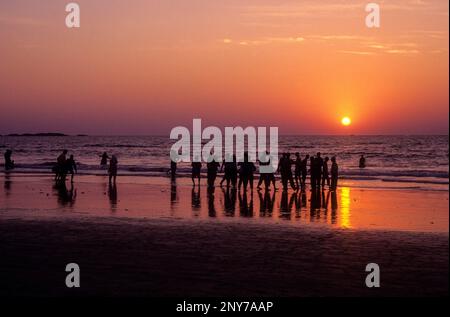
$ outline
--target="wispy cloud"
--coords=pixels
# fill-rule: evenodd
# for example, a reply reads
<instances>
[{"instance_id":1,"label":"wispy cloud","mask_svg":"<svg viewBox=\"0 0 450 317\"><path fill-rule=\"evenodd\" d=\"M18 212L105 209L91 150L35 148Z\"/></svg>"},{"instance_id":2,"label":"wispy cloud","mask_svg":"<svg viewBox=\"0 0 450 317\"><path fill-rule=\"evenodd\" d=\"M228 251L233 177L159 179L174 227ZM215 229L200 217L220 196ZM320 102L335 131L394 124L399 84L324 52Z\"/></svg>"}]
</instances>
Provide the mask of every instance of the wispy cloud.
<instances>
[{"instance_id":1,"label":"wispy cloud","mask_svg":"<svg viewBox=\"0 0 450 317\"><path fill-rule=\"evenodd\" d=\"M369 51L362 51L346 50L340 50L337 52L345 54L360 55L377 55L377 53Z\"/></svg>"}]
</instances>

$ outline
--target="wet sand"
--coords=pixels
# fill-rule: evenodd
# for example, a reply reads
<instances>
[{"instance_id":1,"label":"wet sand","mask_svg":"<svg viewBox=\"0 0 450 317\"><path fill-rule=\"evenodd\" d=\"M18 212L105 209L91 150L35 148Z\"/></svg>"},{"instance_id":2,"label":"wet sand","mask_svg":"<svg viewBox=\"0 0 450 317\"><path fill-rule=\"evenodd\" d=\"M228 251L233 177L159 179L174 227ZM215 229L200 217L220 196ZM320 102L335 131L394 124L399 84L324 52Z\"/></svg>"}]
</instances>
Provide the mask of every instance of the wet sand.
<instances>
[{"instance_id":1,"label":"wet sand","mask_svg":"<svg viewBox=\"0 0 450 317\"><path fill-rule=\"evenodd\" d=\"M151 180L135 179L129 183L125 180L118 184L116 198L99 178L80 178L76 184L76 198L51 187L50 178L13 178L3 180L5 186L0 199L0 295L39 296L95 295L102 296L336 296L423 296L448 295L448 192L419 193L402 190L388 191L351 188L337 193L334 219L332 206L311 209L311 197L308 193L305 207L296 208L295 200L290 204L292 193L288 193L287 205L281 193L277 192L272 213L262 209L258 194L254 193L253 206L242 209L243 198L235 202L234 213L222 192L216 189L213 201L203 187L199 202L188 183L179 182L175 194L167 180ZM65 265L72 262L79 263L81 270L81 289L65 288ZM366 265L373 261L381 267L381 289L365 288ZM397 215L385 218L398 209Z\"/></svg>"}]
</instances>

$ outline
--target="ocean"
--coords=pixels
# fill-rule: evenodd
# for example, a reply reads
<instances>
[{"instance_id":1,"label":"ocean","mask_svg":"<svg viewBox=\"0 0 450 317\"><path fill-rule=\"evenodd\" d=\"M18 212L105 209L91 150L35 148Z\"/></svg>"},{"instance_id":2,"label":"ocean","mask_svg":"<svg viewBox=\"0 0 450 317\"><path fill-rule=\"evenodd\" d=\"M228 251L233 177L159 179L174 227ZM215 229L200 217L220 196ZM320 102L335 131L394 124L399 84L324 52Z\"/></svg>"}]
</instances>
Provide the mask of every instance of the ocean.
<instances>
[{"instance_id":1,"label":"ocean","mask_svg":"<svg viewBox=\"0 0 450 317\"><path fill-rule=\"evenodd\" d=\"M306 153L312 155L320 151L323 156L337 156L341 178L353 180L378 181L375 183L404 183L411 187L448 189L449 179L449 136L279 136L279 152L300 152L303 157ZM73 154L78 164L80 174L103 175L107 172L100 168L100 156L104 151L119 158L119 174L131 176L165 176L170 165L169 153L171 145L176 141L160 136L52 136L46 137L38 136L0 136L0 151L13 150L13 158L16 164L15 173L49 173L58 156L63 149L69 150L69 155ZM181 162L177 170L181 177L190 175L190 164ZM364 170L358 167L359 157L363 153L367 160L367 166Z\"/></svg>"}]
</instances>

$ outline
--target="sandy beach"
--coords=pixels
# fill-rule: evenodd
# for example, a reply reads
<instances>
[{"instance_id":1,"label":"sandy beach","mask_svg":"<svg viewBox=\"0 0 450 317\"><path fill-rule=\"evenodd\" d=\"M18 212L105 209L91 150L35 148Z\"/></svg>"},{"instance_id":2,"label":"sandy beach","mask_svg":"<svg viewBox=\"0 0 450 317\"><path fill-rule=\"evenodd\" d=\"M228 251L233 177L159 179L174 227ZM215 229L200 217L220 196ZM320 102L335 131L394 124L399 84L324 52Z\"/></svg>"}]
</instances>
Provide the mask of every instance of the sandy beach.
<instances>
[{"instance_id":1,"label":"sandy beach","mask_svg":"<svg viewBox=\"0 0 450 317\"><path fill-rule=\"evenodd\" d=\"M2 282L1 295L63 296L72 295L126 296L412 296L448 295L448 192L423 192L342 187L333 202L314 211L309 192L304 207L291 192L285 198L281 192L276 193L272 212L267 211L255 191L252 197L237 199L233 208L219 187L212 196L203 187L198 198L187 180L179 180L175 190L168 179L133 178L131 182L125 178L118 183L115 193L110 190L102 177L79 177L73 187L68 184L65 194L52 187L51 177L43 175L2 176L4 188L0 196L0 249L2 256L0 276ZM65 288L65 264L77 262L81 267L82 287L78 289ZM381 289L370 289L365 286L365 266L373 261L381 267Z\"/></svg>"}]
</instances>

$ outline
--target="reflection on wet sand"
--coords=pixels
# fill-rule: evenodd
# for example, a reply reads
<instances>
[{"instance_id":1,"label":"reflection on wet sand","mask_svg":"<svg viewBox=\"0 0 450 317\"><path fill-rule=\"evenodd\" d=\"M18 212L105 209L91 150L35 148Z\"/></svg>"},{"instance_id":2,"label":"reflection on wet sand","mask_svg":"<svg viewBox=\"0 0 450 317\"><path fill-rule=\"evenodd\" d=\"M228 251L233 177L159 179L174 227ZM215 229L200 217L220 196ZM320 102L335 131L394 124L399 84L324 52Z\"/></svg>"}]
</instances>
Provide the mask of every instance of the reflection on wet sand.
<instances>
[{"instance_id":1,"label":"reflection on wet sand","mask_svg":"<svg viewBox=\"0 0 450 317\"><path fill-rule=\"evenodd\" d=\"M191 190L191 202L192 214L196 217L201 217L203 208L207 209L207 216L212 218L223 217L235 217L237 209L240 217L250 218L254 217L279 218L285 220L303 219L309 222L318 222L323 223L336 224L344 228L350 228L350 189L347 187L338 188L340 201L339 220L338 217L338 193L335 191L321 190L303 191L256 191L253 193L249 191L239 191L234 188L214 188L206 189L206 197L207 205L202 206L201 187L194 186ZM171 206L176 203L184 204L176 194L176 187L172 182L171 199ZM260 212L255 214L255 210Z\"/></svg>"},{"instance_id":2,"label":"reflection on wet sand","mask_svg":"<svg viewBox=\"0 0 450 317\"><path fill-rule=\"evenodd\" d=\"M172 179L171 181L170 192L170 208L172 213L174 212L178 203L178 199L177 184L176 179Z\"/></svg>"},{"instance_id":3,"label":"reflection on wet sand","mask_svg":"<svg viewBox=\"0 0 450 317\"><path fill-rule=\"evenodd\" d=\"M65 182L57 182L54 186L53 188L55 192L56 192L58 205L61 207L66 207L73 208L75 204L77 195L77 191L74 187L72 182L69 189L67 187Z\"/></svg>"},{"instance_id":4,"label":"reflection on wet sand","mask_svg":"<svg viewBox=\"0 0 450 317\"><path fill-rule=\"evenodd\" d=\"M108 194L110 205L111 212L115 213L117 210L118 198L117 185L114 183L110 183L108 187Z\"/></svg>"},{"instance_id":5,"label":"reflection on wet sand","mask_svg":"<svg viewBox=\"0 0 450 317\"><path fill-rule=\"evenodd\" d=\"M11 194L12 180L10 174L6 172L4 178L4 186L5 196L7 197Z\"/></svg>"}]
</instances>

